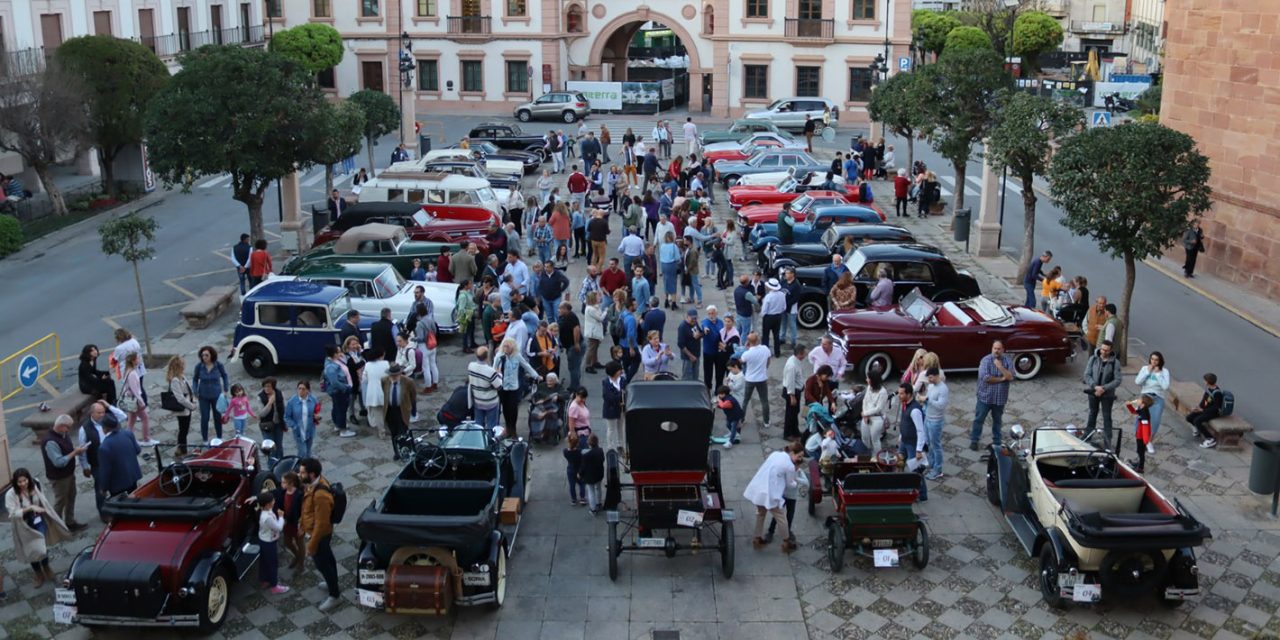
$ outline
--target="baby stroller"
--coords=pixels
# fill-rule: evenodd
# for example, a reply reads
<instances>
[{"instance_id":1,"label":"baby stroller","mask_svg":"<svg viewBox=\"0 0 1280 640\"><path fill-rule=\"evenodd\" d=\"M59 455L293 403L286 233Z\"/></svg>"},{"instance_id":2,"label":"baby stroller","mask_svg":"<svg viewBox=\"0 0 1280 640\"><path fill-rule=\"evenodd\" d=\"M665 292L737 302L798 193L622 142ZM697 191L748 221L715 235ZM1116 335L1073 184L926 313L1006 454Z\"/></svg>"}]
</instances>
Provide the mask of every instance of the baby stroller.
<instances>
[{"instance_id":1,"label":"baby stroller","mask_svg":"<svg viewBox=\"0 0 1280 640\"><path fill-rule=\"evenodd\" d=\"M554 388L548 387L545 383L538 386L530 398L529 417L528 421L531 441L541 443L558 444L564 434L566 407L569 395L567 390L558 386Z\"/></svg>"},{"instance_id":2,"label":"baby stroller","mask_svg":"<svg viewBox=\"0 0 1280 640\"><path fill-rule=\"evenodd\" d=\"M468 387L464 385L455 389L436 415L436 419L440 426L445 427L451 430L466 420L471 419L472 413L468 405Z\"/></svg>"}]
</instances>

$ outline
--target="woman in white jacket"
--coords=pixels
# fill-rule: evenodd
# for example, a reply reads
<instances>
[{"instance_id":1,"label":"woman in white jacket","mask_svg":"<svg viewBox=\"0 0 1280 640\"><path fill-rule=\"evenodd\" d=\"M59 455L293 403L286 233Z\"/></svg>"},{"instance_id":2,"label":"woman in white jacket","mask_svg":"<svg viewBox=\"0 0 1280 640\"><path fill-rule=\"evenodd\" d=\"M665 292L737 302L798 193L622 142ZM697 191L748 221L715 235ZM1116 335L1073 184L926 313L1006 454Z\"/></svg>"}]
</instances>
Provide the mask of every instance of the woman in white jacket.
<instances>
[{"instance_id":1,"label":"woman in white jacket","mask_svg":"<svg viewBox=\"0 0 1280 640\"><path fill-rule=\"evenodd\" d=\"M863 442L867 447L874 451L879 449L885 426L885 418L889 404L889 396L888 391L882 384L882 372L877 369L868 372L867 386L862 403L862 419L860 425L860 431Z\"/></svg>"},{"instance_id":2,"label":"woman in white jacket","mask_svg":"<svg viewBox=\"0 0 1280 640\"><path fill-rule=\"evenodd\" d=\"M597 372L599 364L598 357L598 350L604 336L604 327L605 311L600 305L600 291L592 291L587 294L584 312L585 317L584 330L584 336L587 341L586 372L593 374Z\"/></svg>"},{"instance_id":3,"label":"woman in white jacket","mask_svg":"<svg viewBox=\"0 0 1280 640\"><path fill-rule=\"evenodd\" d=\"M1141 385L1140 393L1150 395L1154 398L1154 404L1149 408L1151 431L1147 446L1147 453L1155 453L1153 442L1158 431L1165 403L1165 393L1169 388L1171 380L1170 374L1166 368L1162 353L1154 350L1149 357L1148 365L1142 367L1135 378L1135 383Z\"/></svg>"}]
</instances>

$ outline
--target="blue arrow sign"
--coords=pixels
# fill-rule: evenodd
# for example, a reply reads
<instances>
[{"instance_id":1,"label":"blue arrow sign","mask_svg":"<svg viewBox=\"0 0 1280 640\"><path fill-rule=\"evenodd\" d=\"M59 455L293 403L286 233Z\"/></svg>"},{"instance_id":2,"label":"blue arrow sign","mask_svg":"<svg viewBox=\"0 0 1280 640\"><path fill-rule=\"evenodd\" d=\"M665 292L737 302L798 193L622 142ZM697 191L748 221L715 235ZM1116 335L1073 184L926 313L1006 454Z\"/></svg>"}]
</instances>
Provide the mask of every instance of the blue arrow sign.
<instances>
[{"instance_id":1,"label":"blue arrow sign","mask_svg":"<svg viewBox=\"0 0 1280 640\"><path fill-rule=\"evenodd\" d=\"M29 388L34 385L39 377L40 371L40 364L36 356L30 354L20 359L18 367L18 379L23 388Z\"/></svg>"},{"instance_id":2,"label":"blue arrow sign","mask_svg":"<svg viewBox=\"0 0 1280 640\"><path fill-rule=\"evenodd\" d=\"M1105 111L1097 111L1092 113L1091 123L1091 127L1110 127L1112 124L1112 113Z\"/></svg>"}]
</instances>

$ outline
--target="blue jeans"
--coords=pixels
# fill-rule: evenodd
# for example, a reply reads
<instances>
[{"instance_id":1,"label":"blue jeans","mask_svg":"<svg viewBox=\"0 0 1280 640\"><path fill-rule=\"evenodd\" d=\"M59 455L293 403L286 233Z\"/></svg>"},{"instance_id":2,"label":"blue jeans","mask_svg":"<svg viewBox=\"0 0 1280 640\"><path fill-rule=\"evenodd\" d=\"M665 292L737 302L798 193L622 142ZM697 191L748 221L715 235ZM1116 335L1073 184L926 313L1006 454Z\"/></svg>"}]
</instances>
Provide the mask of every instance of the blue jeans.
<instances>
[{"instance_id":1,"label":"blue jeans","mask_svg":"<svg viewBox=\"0 0 1280 640\"><path fill-rule=\"evenodd\" d=\"M1024 282L1024 288L1026 296L1025 299L1025 306L1032 309L1036 309L1036 298L1035 293L1036 283L1030 283Z\"/></svg>"},{"instance_id":2,"label":"blue jeans","mask_svg":"<svg viewBox=\"0 0 1280 640\"><path fill-rule=\"evenodd\" d=\"M739 435L738 433L740 421L738 420L726 420L726 424L728 431L728 441L732 443L737 443L739 439Z\"/></svg>"},{"instance_id":3,"label":"blue jeans","mask_svg":"<svg viewBox=\"0 0 1280 640\"><path fill-rule=\"evenodd\" d=\"M1165 399L1161 397L1155 396L1153 405L1150 408L1151 439L1154 440L1158 430L1165 405Z\"/></svg>"},{"instance_id":4,"label":"blue jeans","mask_svg":"<svg viewBox=\"0 0 1280 640\"><path fill-rule=\"evenodd\" d=\"M241 296L245 295L246 291L246 286L248 275L247 268L244 272L237 269L238 278Z\"/></svg>"},{"instance_id":5,"label":"blue jeans","mask_svg":"<svg viewBox=\"0 0 1280 640\"><path fill-rule=\"evenodd\" d=\"M304 427L301 426L292 430L297 452L298 458L306 458L311 457L311 450L315 432L315 425L312 423Z\"/></svg>"},{"instance_id":6,"label":"blue jeans","mask_svg":"<svg viewBox=\"0 0 1280 640\"><path fill-rule=\"evenodd\" d=\"M702 289L700 279L695 273L691 279L691 283L693 295L693 299L700 305L703 298Z\"/></svg>"},{"instance_id":7,"label":"blue jeans","mask_svg":"<svg viewBox=\"0 0 1280 640\"><path fill-rule=\"evenodd\" d=\"M587 498L585 485L577 479L578 469L572 466L566 466L566 474L571 501L578 502L585 502Z\"/></svg>"},{"instance_id":8,"label":"blue jeans","mask_svg":"<svg viewBox=\"0 0 1280 640\"><path fill-rule=\"evenodd\" d=\"M736 326L741 337L743 337L743 341L745 344L745 337L751 332L752 324L752 315L744 316L735 314Z\"/></svg>"},{"instance_id":9,"label":"blue jeans","mask_svg":"<svg viewBox=\"0 0 1280 640\"><path fill-rule=\"evenodd\" d=\"M782 327L780 334L780 341L789 341L793 348L796 344L798 340L797 313L786 313L783 318Z\"/></svg>"},{"instance_id":10,"label":"blue jeans","mask_svg":"<svg viewBox=\"0 0 1280 640\"><path fill-rule=\"evenodd\" d=\"M698 360L691 360L682 358L682 368L681 379L696 381L697 379Z\"/></svg>"},{"instance_id":11,"label":"blue jeans","mask_svg":"<svg viewBox=\"0 0 1280 640\"><path fill-rule=\"evenodd\" d=\"M347 419L348 411L351 399L350 391L330 392L331 406L331 418L336 428L340 431L345 431L347 428Z\"/></svg>"},{"instance_id":12,"label":"blue jeans","mask_svg":"<svg viewBox=\"0 0 1280 640\"><path fill-rule=\"evenodd\" d=\"M943 461L942 448L942 433L945 421L944 419L932 420L925 418L925 429L927 437L928 448L927 453L927 459L932 470L937 473L941 473Z\"/></svg>"},{"instance_id":13,"label":"blue jeans","mask_svg":"<svg viewBox=\"0 0 1280 640\"><path fill-rule=\"evenodd\" d=\"M500 411L500 404L489 408L473 407L474 422L491 429L497 425Z\"/></svg>"},{"instance_id":14,"label":"blue jeans","mask_svg":"<svg viewBox=\"0 0 1280 640\"><path fill-rule=\"evenodd\" d=\"M903 460L913 459L916 454L915 448L916 443L899 442L898 451ZM927 501L928 497L927 484L921 475L919 501Z\"/></svg>"},{"instance_id":15,"label":"blue jeans","mask_svg":"<svg viewBox=\"0 0 1280 640\"><path fill-rule=\"evenodd\" d=\"M975 417L971 429L971 443L978 443L981 436L987 415L990 414L992 421L992 443L998 445L1001 441L1002 420L1004 405L990 405L978 399L975 409Z\"/></svg>"},{"instance_id":16,"label":"blue jeans","mask_svg":"<svg viewBox=\"0 0 1280 640\"><path fill-rule=\"evenodd\" d=\"M210 417L212 417L217 438L221 439L222 435L222 416L216 409L217 398L209 399L203 398L199 398L198 402L200 411L201 423L201 435L202 443L207 443L209 440L209 427Z\"/></svg>"},{"instance_id":17,"label":"blue jeans","mask_svg":"<svg viewBox=\"0 0 1280 640\"><path fill-rule=\"evenodd\" d=\"M544 263L550 260L552 255L552 245L544 243L537 243L537 252L540 262Z\"/></svg>"},{"instance_id":18,"label":"blue jeans","mask_svg":"<svg viewBox=\"0 0 1280 640\"><path fill-rule=\"evenodd\" d=\"M246 425L247 421L247 418L233 418L232 421L234 425L235 432L238 437L244 435Z\"/></svg>"},{"instance_id":19,"label":"blue jeans","mask_svg":"<svg viewBox=\"0 0 1280 640\"><path fill-rule=\"evenodd\" d=\"M568 375L569 389L574 392L581 387L581 378L582 364L585 353L584 349L579 345L577 349L570 347L565 349L565 359L568 371L566 372Z\"/></svg>"},{"instance_id":20,"label":"blue jeans","mask_svg":"<svg viewBox=\"0 0 1280 640\"><path fill-rule=\"evenodd\" d=\"M558 314L558 305L560 300L559 298L553 299L542 298L541 303L543 307L543 318L548 321L548 323L554 322Z\"/></svg>"}]
</instances>

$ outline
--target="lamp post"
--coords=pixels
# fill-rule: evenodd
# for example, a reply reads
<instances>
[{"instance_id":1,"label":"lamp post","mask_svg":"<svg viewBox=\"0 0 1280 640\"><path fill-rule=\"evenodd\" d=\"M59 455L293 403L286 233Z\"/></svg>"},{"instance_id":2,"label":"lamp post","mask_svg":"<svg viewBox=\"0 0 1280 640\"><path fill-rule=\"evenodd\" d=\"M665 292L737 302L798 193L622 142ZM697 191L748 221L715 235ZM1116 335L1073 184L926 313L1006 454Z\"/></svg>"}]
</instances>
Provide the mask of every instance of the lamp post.
<instances>
[{"instance_id":1,"label":"lamp post","mask_svg":"<svg viewBox=\"0 0 1280 640\"><path fill-rule=\"evenodd\" d=\"M886 80L889 67L885 56L881 54L877 54L876 58L868 67L872 73L872 79L873 87ZM882 121L881 126L881 139L885 139L887 132L887 127L886 123Z\"/></svg>"},{"instance_id":2,"label":"lamp post","mask_svg":"<svg viewBox=\"0 0 1280 640\"><path fill-rule=\"evenodd\" d=\"M268 40L273 39L272 4L280 0L264 0L264 13L263 17L266 28L268 32ZM279 221L283 224L283 206L282 195L283 191L281 178L277 178L277 195L278 213ZM245 25L246 35L248 32L248 25Z\"/></svg>"},{"instance_id":3,"label":"lamp post","mask_svg":"<svg viewBox=\"0 0 1280 640\"><path fill-rule=\"evenodd\" d=\"M402 114L404 110L404 89L412 87L412 73L416 68L416 64L412 56L412 42L410 37L407 33L402 31L399 54L399 70L400 74L399 105ZM400 129L400 144L406 144L406 134L405 127L402 121Z\"/></svg>"}]
</instances>

